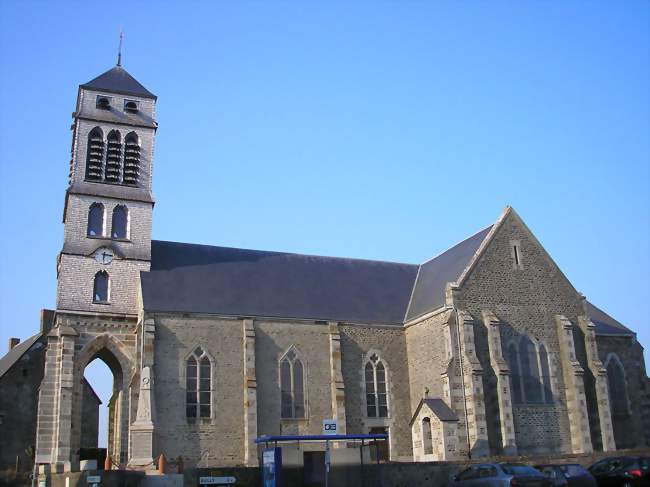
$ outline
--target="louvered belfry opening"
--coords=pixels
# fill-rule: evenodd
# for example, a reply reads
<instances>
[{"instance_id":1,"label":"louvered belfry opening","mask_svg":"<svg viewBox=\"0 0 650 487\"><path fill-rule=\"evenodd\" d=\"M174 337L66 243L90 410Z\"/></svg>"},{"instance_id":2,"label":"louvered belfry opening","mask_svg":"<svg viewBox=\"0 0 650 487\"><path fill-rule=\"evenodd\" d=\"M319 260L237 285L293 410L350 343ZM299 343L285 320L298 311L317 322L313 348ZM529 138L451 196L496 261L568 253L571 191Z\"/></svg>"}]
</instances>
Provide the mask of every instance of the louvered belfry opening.
<instances>
[{"instance_id":1,"label":"louvered belfry opening","mask_svg":"<svg viewBox=\"0 0 650 487\"><path fill-rule=\"evenodd\" d=\"M106 162L105 181L113 183L120 183L121 177L121 157L122 148L121 137L119 131L113 130L108 134L107 141L107 157Z\"/></svg>"},{"instance_id":2,"label":"louvered belfry opening","mask_svg":"<svg viewBox=\"0 0 650 487\"><path fill-rule=\"evenodd\" d=\"M140 147L137 134L135 132L131 132L126 136L125 141L124 172L123 183L127 185L137 185L139 176L140 164Z\"/></svg>"},{"instance_id":3,"label":"louvered belfry opening","mask_svg":"<svg viewBox=\"0 0 650 487\"><path fill-rule=\"evenodd\" d=\"M86 164L86 179L96 181L101 181L102 179L104 152L104 147L103 132L99 127L95 127L88 135L87 161Z\"/></svg>"}]
</instances>

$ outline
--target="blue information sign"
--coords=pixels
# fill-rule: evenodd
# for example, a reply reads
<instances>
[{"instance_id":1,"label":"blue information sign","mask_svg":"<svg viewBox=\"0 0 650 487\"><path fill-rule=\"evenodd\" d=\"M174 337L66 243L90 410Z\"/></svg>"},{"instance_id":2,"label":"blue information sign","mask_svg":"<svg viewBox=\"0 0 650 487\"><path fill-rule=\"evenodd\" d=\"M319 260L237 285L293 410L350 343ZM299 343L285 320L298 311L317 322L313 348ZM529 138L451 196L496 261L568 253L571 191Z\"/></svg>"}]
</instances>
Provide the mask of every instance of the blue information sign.
<instances>
[{"instance_id":1,"label":"blue information sign","mask_svg":"<svg viewBox=\"0 0 650 487\"><path fill-rule=\"evenodd\" d=\"M262 473L262 487L283 487L282 478L282 451L280 447L276 447L263 450Z\"/></svg>"}]
</instances>

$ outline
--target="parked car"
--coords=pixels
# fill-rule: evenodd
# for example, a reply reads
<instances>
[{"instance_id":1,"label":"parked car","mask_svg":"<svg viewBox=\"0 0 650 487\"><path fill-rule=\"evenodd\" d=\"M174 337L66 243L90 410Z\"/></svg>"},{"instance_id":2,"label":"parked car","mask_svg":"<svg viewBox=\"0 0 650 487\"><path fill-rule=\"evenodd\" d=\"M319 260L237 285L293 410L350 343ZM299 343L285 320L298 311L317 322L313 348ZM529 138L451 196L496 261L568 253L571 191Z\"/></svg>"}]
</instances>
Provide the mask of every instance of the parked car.
<instances>
[{"instance_id":1,"label":"parked car","mask_svg":"<svg viewBox=\"0 0 650 487\"><path fill-rule=\"evenodd\" d=\"M597 482L591 473L579 464L549 465L537 465L534 467L552 481L554 487L597 487Z\"/></svg>"},{"instance_id":2,"label":"parked car","mask_svg":"<svg viewBox=\"0 0 650 487\"><path fill-rule=\"evenodd\" d=\"M650 458L637 456L624 456L604 459L589 467L589 471L596 479L599 487L627 487L650 486Z\"/></svg>"},{"instance_id":3,"label":"parked car","mask_svg":"<svg viewBox=\"0 0 650 487\"><path fill-rule=\"evenodd\" d=\"M461 472L453 478L452 485L462 487L553 487L553 483L537 470L527 465L510 463L491 463L474 465Z\"/></svg>"}]
</instances>

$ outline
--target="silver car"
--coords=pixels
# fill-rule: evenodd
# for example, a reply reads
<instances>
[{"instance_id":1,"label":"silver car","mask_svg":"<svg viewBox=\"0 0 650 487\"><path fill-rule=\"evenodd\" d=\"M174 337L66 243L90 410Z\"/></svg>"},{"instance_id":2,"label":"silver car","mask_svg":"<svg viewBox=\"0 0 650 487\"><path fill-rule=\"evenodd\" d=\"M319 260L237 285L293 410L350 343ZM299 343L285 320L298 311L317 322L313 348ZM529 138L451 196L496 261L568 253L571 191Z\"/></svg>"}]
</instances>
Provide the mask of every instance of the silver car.
<instances>
[{"instance_id":1,"label":"silver car","mask_svg":"<svg viewBox=\"0 0 650 487\"><path fill-rule=\"evenodd\" d=\"M552 483L541 472L527 465L511 463L491 463L487 464L480 464L474 465L461 472L453 478L451 485L461 487L552 487Z\"/></svg>"}]
</instances>

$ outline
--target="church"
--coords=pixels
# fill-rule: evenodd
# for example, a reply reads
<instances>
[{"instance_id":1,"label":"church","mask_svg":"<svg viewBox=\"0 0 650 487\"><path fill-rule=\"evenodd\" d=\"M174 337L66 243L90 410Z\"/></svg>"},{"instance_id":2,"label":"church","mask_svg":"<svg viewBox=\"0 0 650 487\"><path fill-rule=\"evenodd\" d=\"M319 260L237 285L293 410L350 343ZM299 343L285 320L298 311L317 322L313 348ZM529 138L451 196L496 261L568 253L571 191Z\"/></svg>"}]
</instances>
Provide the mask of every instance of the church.
<instances>
[{"instance_id":1,"label":"church","mask_svg":"<svg viewBox=\"0 0 650 487\"><path fill-rule=\"evenodd\" d=\"M119 64L79 87L73 122L69 182L64 199L64 244L57 261L57 301L38 337L44 361L35 420L35 463L56 472L79 470L80 451L96 438L96 398L88 393L83 369L96 358L103 360L113 372L114 386L110 406L108 451L112 460L124 468L147 469L162 452L168 458L183 457L186 466L258 466L257 436L321 434L323 419L337 419L340 434L388 433L387 445L379 454L387 461L440 461L493 456L607 451L648 445L650 383L646 375L642 349L634 332L591 303L572 285L511 206L471 236L424 263L402 263L306 255L152 240L154 151L157 98ZM33 346L20 344L2 360L1 381Z\"/></svg>"}]
</instances>

